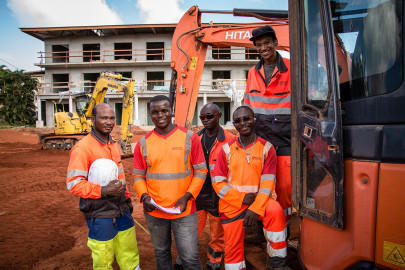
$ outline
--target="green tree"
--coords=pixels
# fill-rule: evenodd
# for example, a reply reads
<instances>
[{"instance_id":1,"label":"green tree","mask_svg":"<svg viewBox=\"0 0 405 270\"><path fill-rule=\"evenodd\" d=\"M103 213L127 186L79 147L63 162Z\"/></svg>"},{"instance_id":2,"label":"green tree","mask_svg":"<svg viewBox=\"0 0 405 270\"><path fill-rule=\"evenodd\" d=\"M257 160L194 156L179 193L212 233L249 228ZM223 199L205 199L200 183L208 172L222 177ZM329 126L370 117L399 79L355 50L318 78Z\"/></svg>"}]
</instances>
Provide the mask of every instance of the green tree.
<instances>
[{"instance_id":1,"label":"green tree","mask_svg":"<svg viewBox=\"0 0 405 270\"><path fill-rule=\"evenodd\" d=\"M35 113L34 96L37 89L37 80L32 78L28 75L24 74L22 70L11 71L1 64L0 69L0 117L6 122L11 125L29 125L35 123Z\"/></svg>"}]
</instances>

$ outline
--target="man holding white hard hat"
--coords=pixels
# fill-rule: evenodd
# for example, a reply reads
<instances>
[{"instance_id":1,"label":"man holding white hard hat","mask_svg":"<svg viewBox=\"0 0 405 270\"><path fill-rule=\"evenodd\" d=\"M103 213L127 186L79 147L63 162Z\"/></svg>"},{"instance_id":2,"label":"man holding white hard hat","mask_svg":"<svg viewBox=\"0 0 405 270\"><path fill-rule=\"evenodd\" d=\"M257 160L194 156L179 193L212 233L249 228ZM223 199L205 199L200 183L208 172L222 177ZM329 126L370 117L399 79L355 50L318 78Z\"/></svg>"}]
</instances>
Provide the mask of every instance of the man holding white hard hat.
<instances>
[{"instance_id":1,"label":"man holding white hard hat","mask_svg":"<svg viewBox=\"0 0 405 270\"><path fill-rule=\"evenodd\" d=\"M92 114L93 127L90 134L86 136L72 148L67 173L67 187L70 192L80 197L79 208L84 214L89 229L88 246L92 251L93 269L112 269L112 264L115 256L121 270L139 270L139 256L133 219L131 215L133 208L128 190L125 181L125 175L118 143L113 140L110 134L115 124L115 114L110 105L103 103L94 107Z\"/></svg>"}]
</instances>

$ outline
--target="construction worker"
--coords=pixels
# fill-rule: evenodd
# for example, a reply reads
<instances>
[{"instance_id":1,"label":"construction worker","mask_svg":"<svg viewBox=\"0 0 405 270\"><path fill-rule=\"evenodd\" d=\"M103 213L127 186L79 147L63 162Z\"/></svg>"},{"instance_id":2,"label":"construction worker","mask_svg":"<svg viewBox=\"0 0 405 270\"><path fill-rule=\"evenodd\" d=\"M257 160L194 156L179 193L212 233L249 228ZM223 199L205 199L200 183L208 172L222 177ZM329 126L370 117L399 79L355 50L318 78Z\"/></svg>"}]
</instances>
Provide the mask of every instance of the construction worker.
<instances>
[{"instance_id":1,"label":"construction worker","mask_svg":"<svg viewBox=\"0 0 405 270\"><path fill-rule=\"evenodd\" d=\"M204 127L204 128L197 133L201 140L206 163L209 168L205 182L199 194L196 199L196 206L198 217L198 238L200 239L208 218L209 219L210 233L210 241L208 244L207 258L206 263L208 269L213 270L221 269L221 264L224 248L224 233L219 218L218 204L219 198L212 186L210 173L214 170L217 154L224 144L235 138L233 134L225 130L219 125L219 121L222 115L218 106L213 103L208 103L201 108L199 117ZM181 260L176 259L175 269L181 269Z\"/></svg>"},{"instance_id":2,"label":"construction worker","mask_svg":"<svg viewBox=\"0 0 405 270\"><path fill-rule=\"evenodd\" d=\"M152 98L150 102L150 116L155 126L154 130L143 137L135 147L134 156L134 168L133 172L134 186L140 200L143 204L146 221L150 232L155 254L157 269L172 269L171 242L171 232L172 230L179 256L185 269L202 269L198 251L198 229L197 224L198 218L195 203L195 199L203 186L207 170L201 143L197 135L193 132L172 123L172 112L168 96L159 95ZM179 214L172 213L178 206ZM165 207L164 211L156 206Z\"/></svg>"},{"instance_id":3,"label":"construction worker","mask_svg":"<svg viewBox=\"0 0 405 270\"><path fill-rule=\"evenodd\" d=\"M219 197L219 206L220 218L225 234L225 269L246 269L244 257L244 239L245 229L255 228L259 219L263 221L265 236L267 240L267 269L285 269L287 250L286 239L287 233L284 212L279 203L270 197L275 189L275 177L277 162L275 149L273 145L255 134L255 120L253 110L245 105L235 109L233 116L233 123L240 136L224 145L218 155L213 175L213 186Z\"/></svg>"},{"instance_id":4,"label":"construction worker","mask_svg":"<svg viewBox=\"0 0 405 270\"><path fill-rule=\"evenodd\" d=\"M114 255L121 270L139 270L139 256L133 219L131 215L133 208L125 180L125 175L118 143L113 140L110 134L115 124L115 115L113 109L107 104L103 103L94 107L91 118L93 125L91 133L86 136L72 148L67 173L67 189L74 194L80 196L79 208L84 214L89 230L87 246L92 250L93 269L113 269ZM110 159L116 163L118 170L118 179L112 181L106 186L102 186L88 182L90 165L99 158Z\"/></svg>"},{"instance_id":5,"label":"construction worker","mask_svg":"<svg viewBox=\"0 0 405 270\"><path fill-rule=\"evenodd\" d=\"M291 150L291 99L290 76L290 64L289 59L284 58L275 50L278 43L275 31L271 26L266 25L253 30L250 40L252 41L261 57L260 61L249 71L248 76L246 90L244 96L244 105L251 107L255 114L256 120L255 132L260 137L272 143L276 150L277 156L277 184L276 188L277 200L283 208L288 225L290 223L291 215L291 174L290 170Z\"/></svg>"}]
</instances>

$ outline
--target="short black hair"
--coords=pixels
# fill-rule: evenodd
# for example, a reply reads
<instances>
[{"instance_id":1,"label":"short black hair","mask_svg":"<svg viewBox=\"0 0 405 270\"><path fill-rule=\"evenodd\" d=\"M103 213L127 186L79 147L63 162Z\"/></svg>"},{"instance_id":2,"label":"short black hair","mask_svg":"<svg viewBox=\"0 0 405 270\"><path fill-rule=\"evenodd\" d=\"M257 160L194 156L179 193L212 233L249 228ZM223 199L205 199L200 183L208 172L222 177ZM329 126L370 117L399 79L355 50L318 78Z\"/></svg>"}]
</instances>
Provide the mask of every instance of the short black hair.
<instances>
[{"instance_id":1,"label":"short black hair","mask_svg":"<svg viewBox=\"0 0 405 270\"><path fill-rule=\"evenodd\" d=\"M100 105L105 104L111 107L112 108L110 104L104 102L102 103L101 103L93 107L92 112L92 116L96 117L98 108Z\"/></svg>"},{"instance_id":2,"label":"short black hair","mask_svg":"<svg viewBox=\"0 0 405 270\"><path fill-rule=\"evenodd\" d=\"M221 112L219 106L214 103L209 103L205 104L201 109L200 112L205 108L209 107L213 107L215 109L219 112Z\"/></svg>"},{"instance_id":3,"label":"short black hair","mask_svg":"<svg viewBox=\"0 0 405 270\"><path fill-rule=\"evenodd\" d=\"M164 95L158 95L154 96L150 101L150 104L154 102L162 101L166 101L165 100L169 102L170 106L171 106L169 97L168 97Z\"/></svg>"},{"instance_id":4,"label":"short black hair","mask_svg":"<svg viewBox=\"0 0 405 270\"><path fill-rule=\"evenodd\" d=\"M252 109L251 108L251 107L243 105L244 106L241 106L235 109L235 111L233 113L232 118L234 118L235 113L240 110L243 109L247 109L247 110L252 112L252 113L254 117L254 113Z\"/></svg>"}]
</instances>

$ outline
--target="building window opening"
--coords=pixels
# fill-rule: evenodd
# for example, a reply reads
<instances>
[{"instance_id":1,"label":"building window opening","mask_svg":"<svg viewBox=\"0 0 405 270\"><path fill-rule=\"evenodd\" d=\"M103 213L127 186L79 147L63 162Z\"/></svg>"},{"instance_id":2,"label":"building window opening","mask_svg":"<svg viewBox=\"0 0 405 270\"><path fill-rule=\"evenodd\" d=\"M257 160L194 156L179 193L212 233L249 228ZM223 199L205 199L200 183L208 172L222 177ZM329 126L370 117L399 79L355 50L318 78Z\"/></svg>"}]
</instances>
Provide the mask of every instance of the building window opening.
<instances>
[{"instance_id":1,"label":"building window opening","mask_svg":"<svg viewBox=\"0 0 405 270\"><path fill-rule=\"evenodd\" d=\"M100 44L83 44L83 62L87 62L98 61L100 60Z\"/></svg>"},{"instance_id":2,"label":"building window opening","mask_svg":"<svg viewBox=\"0 0 405 270\"><path fill-rule=\"evenodd\" d=\"M164 72L162 71L158 71L160 72L147 72L147 90L163 90L164 82Z\"/></svg>"},{"instance_id":3,"label":"building window opening","mask_svg":"<svg viewBox=\"0 0 405 270\"><path fill-rule=\"evenodd\" d=\"M260 58L260 53L259 55L256 49L248 48L246 48L245 51L245 59L248 60L259 60Z\"/></svg>"},{"instance_id":4,"label":"building window opening","mask_svg":"<svg viewBox=\"0 0 405 270\"><path fill-rule=\"evenodd\" d=\"M83 78L84 82L83 87L84 85L83 89L84 91L89 93L93 91L98 78L99 78L100 74L101 73L83 73Z\"/></svg>"},{"instance_id":5,"label":"building window opening","mask_svg":"<svg viewBox=\"0 0 405 270\"><path fill-rule=\"evenodd\" d=\"M114 43L114 50L115 60L131 60L132 58L132 43Z\"/></svg>"},{"instance_id":6,"label":"building window opening","mask_svg":"<svg viewBox=\"0 0 405 270\"><path fill-rule=\"evenodd\" d=\"M69 74L53 74L53 88L52 92L54 93L58 93L64 91L68 91L69 89Z\"/></svg>"},{"instance_id":7,"label":"building window opening","mask_svg":"<svg viewBox=\"0 0 405 270\"><path fill-rule=\"evenodd\" d=\"M121 119L122 121L122 111L123 103L115 103L115 105L116 125L120 125L122 124Z\"/></svg>"},{"instance_id":8,"label":"building window opening","mask_svg":"<svg viewBox=\"0 0 405 270\"><path fill-rule=\"evenodd\" d=\"M69 45L52 45L52 62L55 63L68 63L69 61Z\"/></svg>"},{"instance_id":9,"label":"building window opening","mask_svg":"<svg viewBox=\"0 0 405 270\"><path fill-rule=\"evenodd\" d=\"M230 123L231 119L230 102L212 102L215 104L220 108L220 112L222 113L222 118L221 116L219 124L222 125L226 125L229 121Z\"/></svg>"},{"instance_id":10,"label":"building window opening","mask_svg":"<svg viewBox=\"0 0 405 270\"><path fill-rule=\"evenodd\" d=\"M147 42L146 47L147 45L147 60L164 60L164 42Z\"/></svg>"},{"instance_id":11,"label":"building window opening","mask_svg":"<svg viewBox=\"0 0 405 270\"><path fill-rule=\"evenodd\" d=\"M220 70L222 71L213 71L212 74L213 83L212 86L213 89L218 89L222 84L223 86L224 82L223 80L227 80L231 79L231 71L226 71Z\"/></svg>"},{"instance_id":12,"label":"building window opening","mask_svg":"<svg viewBox=\"0 0 405 270\"><path fill-rule=\"evenodd\" d=\"M132 72L125 71L119 72L121 71L117 72L122 75L122 77L128 78L132 78Z\"/></svg>"},{"instance_id":13,"label":"building window opening","mask_svg":"<svg viewBox=\"0 0 405 270\"><path fill-rule=\"evenodd\" d=\"M217 60L221 59L231 59L231 47L212 47L212 58Z\"/></svg>"}]
</instances>

